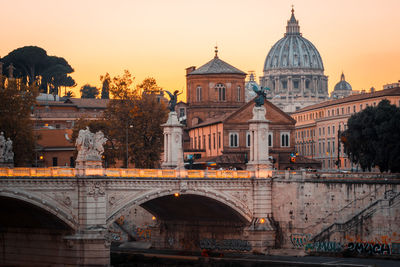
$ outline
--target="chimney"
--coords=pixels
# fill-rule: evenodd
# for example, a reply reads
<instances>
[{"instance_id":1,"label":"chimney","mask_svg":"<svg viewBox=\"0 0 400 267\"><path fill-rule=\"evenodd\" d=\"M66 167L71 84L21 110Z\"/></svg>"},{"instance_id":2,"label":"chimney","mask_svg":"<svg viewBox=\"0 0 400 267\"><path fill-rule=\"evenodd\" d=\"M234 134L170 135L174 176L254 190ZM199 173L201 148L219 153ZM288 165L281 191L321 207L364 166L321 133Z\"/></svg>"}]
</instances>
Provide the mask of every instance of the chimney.
<instances>
[{"instance_id":1,"label":"chimney","mask_svg":"<svg viewBox=\"0 0 400 267\"><path fill-rule=\"evenodd\" d=\"M186 68L186 75L190 74L190 73L196 69L196 67L195 66L191 66L191 67Z\"/></svg>"}]
</instances>

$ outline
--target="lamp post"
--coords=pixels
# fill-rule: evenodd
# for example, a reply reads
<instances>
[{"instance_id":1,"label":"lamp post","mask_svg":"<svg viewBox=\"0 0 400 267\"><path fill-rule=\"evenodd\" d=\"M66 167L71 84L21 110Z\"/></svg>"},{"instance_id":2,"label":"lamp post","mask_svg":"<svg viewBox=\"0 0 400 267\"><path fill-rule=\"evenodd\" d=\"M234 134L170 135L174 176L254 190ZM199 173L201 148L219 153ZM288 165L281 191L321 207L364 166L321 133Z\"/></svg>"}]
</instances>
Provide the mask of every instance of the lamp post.
<instances>
[{"instance_id":1,"label":"lamp post","mask_svg":"<svg viewBox=\"0 0 400 267\"><path fill-rule=\"evenodd\" d=\"M127 125L126 130L126 168L128 168L129 155L128 150L128 129L131 128L133 128L133 125L129 125L129 127Z\"/></svg>"}]
</instances>

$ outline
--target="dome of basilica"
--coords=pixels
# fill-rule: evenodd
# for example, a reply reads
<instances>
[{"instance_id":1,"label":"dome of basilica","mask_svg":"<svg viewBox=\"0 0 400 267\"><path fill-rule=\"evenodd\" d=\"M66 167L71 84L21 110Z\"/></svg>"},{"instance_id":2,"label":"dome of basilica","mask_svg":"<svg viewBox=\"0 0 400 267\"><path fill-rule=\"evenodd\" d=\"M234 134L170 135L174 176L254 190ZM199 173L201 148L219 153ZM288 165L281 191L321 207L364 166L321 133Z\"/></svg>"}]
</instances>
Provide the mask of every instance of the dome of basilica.
<instances>
[{"instance_id":1,"label":"dome of basilica","mask_svg":"<svg viewBox=\"0 0 400 267\"><path fill-rule=\"evenodd\" d=\"M350 90L351 92L352 88L351 86L345 79L345 77L343 73L342 72L341 79L336 85L335 84L334 91L343 90Z\"/></svg>"},{"instance_id":2,"label":"dome of basilica","mask_svg":"<svg viewBox=\"0 0 400 267\"><path fill-rule=\"evenodd\" d=\"M324 69L321 57L315 46L309 41L301 35L298 22L294 16L294 11L292 8L292 14L287 26L287 30L283 38L276 42L270 50L266 58L264 66L264 71L275 69L300 68L305 68L322 70Z\"/></svg>"},{"instance_id":3,"label":"dome of basilica","mask_svg":"<svg viewBox=\"0 0 400 267\"><path fill-rule=\"evenodd\" d=\"M263 74L260 78L260 85L270 89L267 93L267 99L286 112L293 112L306 106L322 102L328 99L328 77L324 75L324 68L322 59L316 47L300 33L300 28L299 23L294 14L294 10L292 7L290 19L287 22L286 31L283 37L274 44L270 50L265 60Z\"/></svg>"}]
</instances>

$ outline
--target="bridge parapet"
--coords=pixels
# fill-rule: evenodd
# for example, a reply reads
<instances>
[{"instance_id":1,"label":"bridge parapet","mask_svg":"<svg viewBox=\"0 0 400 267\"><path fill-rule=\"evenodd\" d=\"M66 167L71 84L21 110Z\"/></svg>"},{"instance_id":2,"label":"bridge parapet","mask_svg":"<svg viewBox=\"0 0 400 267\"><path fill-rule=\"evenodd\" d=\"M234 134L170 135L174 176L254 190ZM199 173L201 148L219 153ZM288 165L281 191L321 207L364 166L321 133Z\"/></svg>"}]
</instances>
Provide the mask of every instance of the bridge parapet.
<instances>
[{"instance_id":1,"label":"bridge parapet","mask_svg":"<svg viewBox=\"0 0 400 267\"><path fill-rule=\"evenodd\" d=\"M31 177L69 177L92 176L115 177L123 177L164 178L241 178L245 179L252 178L272 178L272 170L245 171L225 170L187 170L183 169L179 170L171 169L125 169L119 168L97 169L84 169L82 173L73 168L65 168L52 167L48 168L0 168L0 176Z\"/></svg>"}]
</instances>

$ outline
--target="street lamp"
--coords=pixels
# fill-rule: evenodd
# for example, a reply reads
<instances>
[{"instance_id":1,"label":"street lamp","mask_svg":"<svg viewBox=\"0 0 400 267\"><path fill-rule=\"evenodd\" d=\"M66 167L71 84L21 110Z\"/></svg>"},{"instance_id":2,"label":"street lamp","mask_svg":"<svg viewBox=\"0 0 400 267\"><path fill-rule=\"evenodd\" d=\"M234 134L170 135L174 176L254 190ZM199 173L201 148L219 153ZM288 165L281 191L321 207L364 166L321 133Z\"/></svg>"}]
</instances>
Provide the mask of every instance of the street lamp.
<instances>
[{"instance_id":1,"label":"street lamp","mask_svg":"<svg viewBox=\"0 0 400 267\"><path fill-rule=\"evenodd\" d=\"M128 130L129 128L133 128L133 125L129 125L129 127L126 127L126 168L128 168L128 161L129 157L128 148Z\"/></svg>"}]
</instances>

